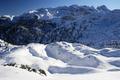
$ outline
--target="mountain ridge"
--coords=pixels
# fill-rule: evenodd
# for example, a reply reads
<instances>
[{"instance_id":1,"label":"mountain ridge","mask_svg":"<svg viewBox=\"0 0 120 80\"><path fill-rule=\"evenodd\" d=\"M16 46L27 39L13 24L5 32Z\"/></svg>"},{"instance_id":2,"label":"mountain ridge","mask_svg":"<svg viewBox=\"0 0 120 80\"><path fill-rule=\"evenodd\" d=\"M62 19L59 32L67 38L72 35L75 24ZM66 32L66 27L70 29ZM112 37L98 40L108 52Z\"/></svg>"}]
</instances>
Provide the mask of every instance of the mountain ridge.
<instances>
[{"instance_id":1,"label":"mountain ridge","mask_svg":"<svg viewBox=\"0 0 120 80\"><path fill-rule=\"evenodd\" d=\"M40 43L47 44L52 42L63 41L75 43L81 43L92 47L99 48L107 47L120 48L119 44L120 44L119 40L120 38L119 36L120 32L119 34L120 17L119 19L120 14L120 10L110 10L105 6L104 5L96 8L87 6L81 6L74 5L67 7L68 6L53 8L43 8L36 10L30 11L27 13L21 14L23 15L13 17L13 19L10 18L5 16L1 16L0 19L0 39L2 39L10 43L17 45L23 45L31 43Z\"/></svg>"}]
</instances>

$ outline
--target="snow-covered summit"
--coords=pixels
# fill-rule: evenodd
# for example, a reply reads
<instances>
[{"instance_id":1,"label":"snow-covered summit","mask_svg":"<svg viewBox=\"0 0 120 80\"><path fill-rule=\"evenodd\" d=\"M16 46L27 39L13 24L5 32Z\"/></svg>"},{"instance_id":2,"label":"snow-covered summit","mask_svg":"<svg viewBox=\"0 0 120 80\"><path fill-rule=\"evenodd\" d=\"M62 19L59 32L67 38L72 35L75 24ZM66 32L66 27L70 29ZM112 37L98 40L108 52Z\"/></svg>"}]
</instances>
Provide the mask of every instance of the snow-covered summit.
<instances>
[{"instance_id":1,"label":"snow-covered summit","mask_svg":"<svg viewBox=\"0 0 120 80\"><path fill-rule=\"evenodd\" d=\"M94 7L84 6L72 5L70 6L65 6L53 8L41 8L36 10L32 10L27 13L24 14L30 15L31 14L38 15L39 19L47 20L57 18L61 18L65 16L75 16L73 17L77 16L75 17L80 16L87 15L95 12L104 11L106 12L106 10L110 10L105 7L107 6L101 6L96 9Z\"/></svg>"}]
</instances>

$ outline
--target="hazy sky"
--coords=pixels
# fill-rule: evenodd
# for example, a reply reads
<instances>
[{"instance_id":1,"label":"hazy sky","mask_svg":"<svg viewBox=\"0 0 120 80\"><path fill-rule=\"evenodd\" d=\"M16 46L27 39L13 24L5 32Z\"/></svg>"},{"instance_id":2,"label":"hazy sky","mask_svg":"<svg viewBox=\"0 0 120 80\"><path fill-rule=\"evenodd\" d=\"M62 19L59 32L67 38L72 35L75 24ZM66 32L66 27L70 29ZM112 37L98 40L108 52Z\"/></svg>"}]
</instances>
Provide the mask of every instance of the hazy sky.
<instances>
[{"instance_id":1,"label":"hazy sky","mask_svg":"<svg viewBox=\"0 0 120 80\"><path fill-rule=\"evenodd\" d=\"M29 11L27 10L32 10L37 9L43 7L53 7L66 5L70 5L74 4L83 5L95 6L96 8L96 6L105 5L109 8L112 9L116 9L114 8L120 9L120 0L0 0L0 15L4 15L2 14L6 15L10 14L11 15L18 15L23 13L24 12Z\"/></svg>"}]
</instances>

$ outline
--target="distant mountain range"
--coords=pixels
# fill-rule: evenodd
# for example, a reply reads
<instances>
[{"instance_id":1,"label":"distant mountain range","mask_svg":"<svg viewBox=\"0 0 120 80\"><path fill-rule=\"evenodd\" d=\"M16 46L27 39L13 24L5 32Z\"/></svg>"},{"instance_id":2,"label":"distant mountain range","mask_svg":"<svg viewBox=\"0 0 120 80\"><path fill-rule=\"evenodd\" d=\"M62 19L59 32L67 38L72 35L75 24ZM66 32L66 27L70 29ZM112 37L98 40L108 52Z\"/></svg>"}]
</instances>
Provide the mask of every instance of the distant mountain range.
<instances>
[{"instance_id":1,"label":"distant mountain range","mask_svg":"<svg viewBox=\"0 0 120 80\"><path fill-rule=\"evenodd\" d=\"M93 47L98 48L109 47L116 48L120 48L120 23L120 10L116 9L117 10L110 10L105 6L100 6L96 8L87 6L84 6L72 5L70 6L65 6L54 8L43 8L31 11L30 11L19 16L17 16L11 17L3 15L4 16L0 16L0 39L4 40L10 43L17 45L25 45L31 43L38 43L47 44L52 42L63 41L74 43L80 43Z\"/></svg>"},{"instance_id":2,"label":"distant mountain range","mask_svg":"<svg viewBox=\"0 0 120 80\"><path fill-rule=\"evenodd\" d=\"M36 10L30 11L19 16L12 16L6 15L0 16L0 80L62 80L60 79L67 80L118 80L120 77L120 49L115 49L120 47L120 10L110 10L104 5L96 8L87 6L81 6L73 5L71 6L66 6L54 8L43 8Z\"/></svg>"}]
</instances>

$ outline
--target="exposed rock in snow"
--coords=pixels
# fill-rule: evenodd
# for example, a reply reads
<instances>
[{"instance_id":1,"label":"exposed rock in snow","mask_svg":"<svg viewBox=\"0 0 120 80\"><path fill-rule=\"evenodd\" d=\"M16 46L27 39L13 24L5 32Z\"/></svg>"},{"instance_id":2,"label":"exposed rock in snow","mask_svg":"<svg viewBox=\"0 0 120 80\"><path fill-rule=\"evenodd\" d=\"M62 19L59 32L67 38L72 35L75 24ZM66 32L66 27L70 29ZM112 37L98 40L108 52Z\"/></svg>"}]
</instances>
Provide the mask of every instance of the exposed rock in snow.
<instances>
[{"instance_id":1,"label":"exposed rock in snow","mask_svg":"<svg viewBox=\"0 0 120 80\"><path fill-rule=\"evenodd\" d=\"M15 16L11 22L10 18L6 17L0 17L0 38L8 42L13 44L22 45L32 43L40 43L45 44L53 42L61 41L81 43L92 47L99 48L107 47L116 48L120 48L119 44L120 44L119 40L120 38L119 34L120 27L119 29L120 23L120 10L110 10L105 6L101 6L96 9L97 8L86 6L81 6L73 5L71 6L66 6L54 8L43 8L36 10L31 11L27 13L25 13L19 16Z\"/></svg>"},{"instance_id":2,"label":"exposed rock in snow","mask_svg":"<svg viewBox=\"0 0 120 80\"><path fill-rule=\"evenodd\" d=\"M73 6L66 6L54 8L43 8L36 10L30 11L19 16L12 17L5 15L0 17L0 75L0 80L61 80L62 77L65 80L94 80L116 80L120 78L120 51L120 41L119 43L120 35L120 10L110 10L104 5L96 8L87 6L71 5ZM27 71L20 68L20 65L26 65L30 67L35 73ZM38 70L44 70L48 77L43 77L37 74L36 74ZM8 65L16 64L14 67L8 66ZM72 75L76 73L78 75ZM95 49L100 48L102 49Z\"/></svg>"}]
</instances>

